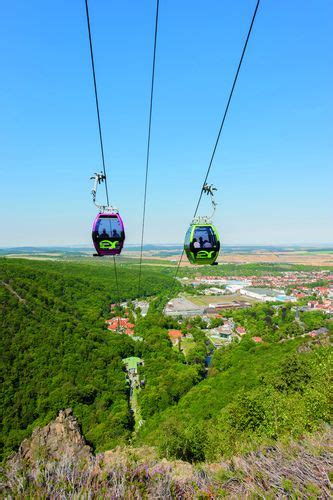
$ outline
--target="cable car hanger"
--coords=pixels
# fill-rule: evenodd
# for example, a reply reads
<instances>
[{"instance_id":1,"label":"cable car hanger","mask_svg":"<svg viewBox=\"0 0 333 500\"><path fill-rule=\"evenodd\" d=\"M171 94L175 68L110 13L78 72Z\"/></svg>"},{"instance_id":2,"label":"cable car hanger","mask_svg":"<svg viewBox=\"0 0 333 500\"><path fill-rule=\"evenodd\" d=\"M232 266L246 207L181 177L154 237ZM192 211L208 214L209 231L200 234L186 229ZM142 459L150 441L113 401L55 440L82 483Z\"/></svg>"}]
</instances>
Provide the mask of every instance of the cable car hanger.
<instances>
[{"instance_id":1,"label":"cable car hanger","mask_svg":"<svg viewBox=\"0 0 333 500\"><path fill-rule=\"evenodd\" d=\"M212 185L214 184L207 185L209 184L205 183L202 188L202 194L205 194L210 197L212 205L212 211L211 215L207 216L196 216L192 219L192 223L190 224L201 224L199 223L211 224L216 211L217 203L214 199L214 192L218 189Z\"/></svg>"},{"instance_id":2,"label":"cable car hanger","mask_svg":"<svg viewBox=\"0 0 333 500\"><path fill-rule=\"evenodd\" d=\"M97 203L96 202L97 189L99 184L101 184L106 181L106 175L102 172L98 173L96 173L89 179L94 179L94 184L91 193L93 198L93 202L100 212L104 212L119 213L119 210L115 207L108 205L101 205Z\"/></svg>"}]
</instances>

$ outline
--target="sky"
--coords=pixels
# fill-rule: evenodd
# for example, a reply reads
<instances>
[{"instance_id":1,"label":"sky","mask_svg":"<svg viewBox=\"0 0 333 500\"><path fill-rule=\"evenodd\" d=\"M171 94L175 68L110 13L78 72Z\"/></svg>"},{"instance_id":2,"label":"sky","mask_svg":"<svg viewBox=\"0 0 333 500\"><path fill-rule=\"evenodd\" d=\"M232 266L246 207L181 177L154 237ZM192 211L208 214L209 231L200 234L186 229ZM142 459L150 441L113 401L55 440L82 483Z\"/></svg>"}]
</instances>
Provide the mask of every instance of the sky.
<instances>
[{"instance_id":1,"label":"sky","mask_svg":"<svg viewBox=\"0 0 333 500\"><path fill-rule=\"evenodd\" d=\"M214 221L220 233L222 244L333 244L333 206L332 129L333 75L332 0L262 0L209 179L218 189L216 196L218 207ZM91 237L91 226L96 213L91 197L91 175L101 169L101 161L85 13L84 0L33 1L19 0L1 0L0 35L0 222L0 246L53 245L87 244ZM192 218L254 8L256 0L160 0L160 8L145 238L145 243L180 243ZM125 223L127 242L134 244L140 242L155 10L155 0L89 0L90 12L111 203L119 208ZM211 208L204 198L198 214L205 215Z\"/></svg>"}]
</instances>

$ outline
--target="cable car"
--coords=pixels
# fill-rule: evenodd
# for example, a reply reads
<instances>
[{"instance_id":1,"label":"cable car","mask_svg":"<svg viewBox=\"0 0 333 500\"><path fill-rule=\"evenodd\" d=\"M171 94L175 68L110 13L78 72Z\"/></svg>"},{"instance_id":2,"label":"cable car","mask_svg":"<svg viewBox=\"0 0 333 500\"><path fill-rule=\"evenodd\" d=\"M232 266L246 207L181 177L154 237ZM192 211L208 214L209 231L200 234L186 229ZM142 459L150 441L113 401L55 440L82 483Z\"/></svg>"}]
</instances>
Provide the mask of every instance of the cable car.
<instances>
[{"instance_id":1,"label":"cable car","mask_svg":"<svg viewBox=\"0 0 333 500\"><path fill-rule=\"evenodd\" d=\"M207 222L198 220L193 221L188 230L185 237L184 249L188 259L192 264L203 265L214 265L218 256L220 248L220 244L219 235L215 226Z\"/></svg>"},{"instance_id":2,"label":"cable car","mask_svg":"<svg viewBox=\"0 0 333 500\"><path fill-rule=\"evenodd\" d=\"M94 256L113 256L121 254L125 239L125 233L123 221L116 208L109 206L100 205L96 203L96 196L98 185L106 181L106 175L102 173L95 173L91 179L94 179L94 185L92 191L93 201L96 207L99 208L99 212L94 220L92 230L92 238L97 254Z\"/></svg>"},{"instance_id":3,"label":"cable car","mask_svg":"<svg viewBox=\"0 0 333 500\"><path fill-rule=\"evenodd\" d=\"M119 214L114 212L109 213L107 212L100 212L95 218L92 229L92 238L96 251L99 256L116 255L120 254L124 244L125 238L124 224Z\"/></svg>"},{"instance_id":4,"label":"cable car","mask_svg":"<svg viewBox=\"0 0 333 500\"><path fill-rule=\"evenodd\" d=\"M215 212L217 205L213 198L214 197L214 193L217 189L212 185L205 183L202 188L202 192L210 196L213 212L210 216L198 217L193 220L185 236L184 249L188 259L192 264L203 265L217 265L216 261L219 254L220 246L220 241L218 231L212 223L211 220ZM201 195L199 201L200 204L202 193Z\"/></svg>"}]
</instances>

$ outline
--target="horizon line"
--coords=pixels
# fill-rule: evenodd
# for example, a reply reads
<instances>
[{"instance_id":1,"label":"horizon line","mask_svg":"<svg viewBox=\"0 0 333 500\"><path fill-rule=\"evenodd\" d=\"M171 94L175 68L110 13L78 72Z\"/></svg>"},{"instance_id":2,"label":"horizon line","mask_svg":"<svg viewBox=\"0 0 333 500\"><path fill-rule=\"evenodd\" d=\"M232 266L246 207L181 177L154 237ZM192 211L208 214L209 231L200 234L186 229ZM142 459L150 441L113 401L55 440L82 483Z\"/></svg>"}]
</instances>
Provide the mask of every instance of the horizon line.
<instances>
[{"instance_id":1,"label":"horizon line","mask_svg":"<svg viewBox=\"0 0 333 500\"><path fill-rule=\"evenodd\" d=\"M333 246L332 242L327 242L323 243L226 243L222 245L222 248L231 246L240 247L252 246L253 247L297 247L320 247ZM81 244L48 244L36 245L32 244L0 246L1 250L11 249L34 248L79 248L92 247L92 243L83 243ZM155 243L152 242L148 243L144 243L143 247L148 246L178 246L182 247L184 243ZM130 243L125 246L132 247L139 247L142 245L139 243Z\"/></svg>"}]
</instances>

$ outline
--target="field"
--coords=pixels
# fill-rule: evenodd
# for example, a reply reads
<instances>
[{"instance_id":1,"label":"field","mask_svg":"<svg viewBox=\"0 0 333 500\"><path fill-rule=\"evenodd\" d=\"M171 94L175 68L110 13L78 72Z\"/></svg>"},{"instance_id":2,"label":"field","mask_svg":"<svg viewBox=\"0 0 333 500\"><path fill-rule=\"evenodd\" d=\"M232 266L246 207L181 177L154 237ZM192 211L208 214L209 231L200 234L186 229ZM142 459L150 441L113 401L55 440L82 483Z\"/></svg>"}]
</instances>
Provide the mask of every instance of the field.
<instances>
[{"instance_id":1,"label":"field","mask_svg":"<svg viewBox=\"0 0 333 500\"><path fill-rule=\"evenodd\" d=\"M219 264L248 264L255 263L308 265L315 266L333 266L333 246L318 247L320 246L309 247L293 246L288 247L280 246L241 246L223 245L218 260ZM89 245L82 247L45 247L41 248L33 247L0 249L0 255L12 258L17 257L36 260L83 260L96 261L92 258L93 250ZM145 245L143 250L144 266L174 266L178 263L182 250L182 245ZM120 264L130 263L134 265L139 264L140 252L140 246L127 245L119 259ZM184 255L180 267L192 267Z\"/></svg>"},{"instance_id":2,"label":"field","mask_svg":"<svg viewBox=\"0 0 333 500\"><path fill-rule=\"evenodd\" d=\"M317 266L333 266L333 253L324 251L320 252L300 252L294 251L278 252L260 252L238 253L223 253L223 247L217 262L220 264L230 264L235 263L239 264L256 263L290 264L308 265ZM170 262L170 264L175 260L179 260L179 255L175 255L163 259ZM186 267L191 265L186 258L182 258L181 267Z\"/></svg>"},{"instance_id":3,"label":"field","mask_svg":"<svg viewBox=\"0 0 333 500\"><path fill-rule=\"evenodd\" d=\"M239 294L234 294L232 295L216 295L208 296L204 295L200 296L186 296L187 299L196 305L206 307L210 304L226 304L231 303L235 301L252 304L258 302L258 300Z\"/></svg>"}]
</instances>

